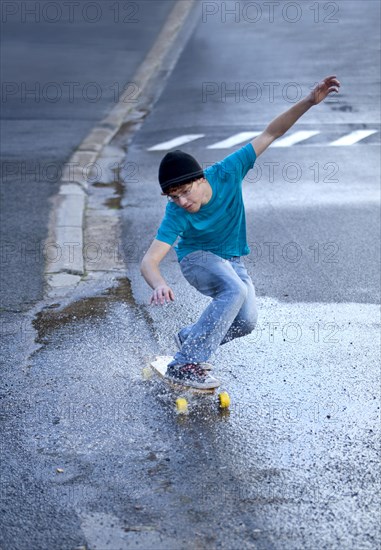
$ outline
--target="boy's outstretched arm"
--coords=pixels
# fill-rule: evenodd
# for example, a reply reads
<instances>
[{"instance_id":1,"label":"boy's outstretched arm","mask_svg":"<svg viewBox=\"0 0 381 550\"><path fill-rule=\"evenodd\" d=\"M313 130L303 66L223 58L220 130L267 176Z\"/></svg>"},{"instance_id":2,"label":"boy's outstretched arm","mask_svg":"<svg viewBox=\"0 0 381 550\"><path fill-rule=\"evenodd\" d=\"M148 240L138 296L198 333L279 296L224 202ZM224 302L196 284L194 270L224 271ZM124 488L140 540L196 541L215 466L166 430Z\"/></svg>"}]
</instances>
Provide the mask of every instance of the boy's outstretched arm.
<instances>
[{"instance_id":1,"label":"boy's outstretched arm","mask_svg":"<svg viewBox=\"0 0 381 550\"><path fill-rule=\"evenodd\" d=\"M314 105L316 105L325 99L329 93L334 92L339 93L340 84L335 75L327 77L322 81L316 85L314 89L305 97L288 110L277 117L271 122L261 134L251 141L257 157L265 151L274 140L286 133L301 116Z\"/></svg>"}]
</instances>

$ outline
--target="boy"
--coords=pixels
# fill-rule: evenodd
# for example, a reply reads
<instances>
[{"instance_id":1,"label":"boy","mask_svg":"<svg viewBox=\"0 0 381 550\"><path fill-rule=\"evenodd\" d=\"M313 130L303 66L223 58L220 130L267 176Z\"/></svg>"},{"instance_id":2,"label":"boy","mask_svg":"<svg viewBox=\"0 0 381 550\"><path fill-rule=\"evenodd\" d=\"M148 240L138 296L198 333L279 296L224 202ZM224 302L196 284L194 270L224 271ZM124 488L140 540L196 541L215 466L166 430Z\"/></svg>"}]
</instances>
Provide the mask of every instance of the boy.
<instances>
[{"instance_id":1,"label":"boy","mask_svg":"<svg viewBox=\"0 0 381 550\"><path fill-rule=\"evenodd\" d=\"M159 169L159 182L163 193L168 199L166 212L154 240L142 260L141 273L153 290L151 304L159 305L176 299L174 293L160 273L159 265L180 235L179 243L175 248L182 273L189 283L201 293L213 298L197 322L182 329L175 337L179 350L167 367L166 377L175 382L198 388L216 388L221 383L210 374L211 365L206 362L219 345L252 332L256 324L257 314L254 286L240 257L250 253L246 238L245 212L242 197L242 181L257 159L274 140L283 135L308 109L324 100L330 92L339 92L340 83L335 76L329 76L315 86L312 92L270 123L264 131L245 146L204 171L194 157L179 150L170 152L162 159Z\"/></svg>"}]
</instances>

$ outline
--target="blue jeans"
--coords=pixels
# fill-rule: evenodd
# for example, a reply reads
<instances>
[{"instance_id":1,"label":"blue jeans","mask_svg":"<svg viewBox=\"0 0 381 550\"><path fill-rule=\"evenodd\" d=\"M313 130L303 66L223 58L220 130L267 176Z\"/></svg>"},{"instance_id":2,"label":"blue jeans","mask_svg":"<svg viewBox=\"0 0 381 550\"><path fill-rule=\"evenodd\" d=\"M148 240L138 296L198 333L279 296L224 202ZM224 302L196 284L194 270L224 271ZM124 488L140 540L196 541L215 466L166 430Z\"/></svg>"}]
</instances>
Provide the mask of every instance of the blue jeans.
<instances>
[{"instance_id":1,"label":"blue jeans","mask_svg":"<svg viewBox=\"0 0 381 550\"><path fill-rule=\"evenodd\" d=\"M197 322L180 330L179 334L183 344L181 350L175 354L174 359L171 364L179 364L193 362L198 363L207 361L220 345L239 337L245 336L254 330L257 320L255 289L252 281L241 258L236 256L226 260L210 252L204 251L195 251L184 257L180 263L181 271L188 282L200 292L205 295L214 298L206 308Z\"/></svg>"}]
</instances>

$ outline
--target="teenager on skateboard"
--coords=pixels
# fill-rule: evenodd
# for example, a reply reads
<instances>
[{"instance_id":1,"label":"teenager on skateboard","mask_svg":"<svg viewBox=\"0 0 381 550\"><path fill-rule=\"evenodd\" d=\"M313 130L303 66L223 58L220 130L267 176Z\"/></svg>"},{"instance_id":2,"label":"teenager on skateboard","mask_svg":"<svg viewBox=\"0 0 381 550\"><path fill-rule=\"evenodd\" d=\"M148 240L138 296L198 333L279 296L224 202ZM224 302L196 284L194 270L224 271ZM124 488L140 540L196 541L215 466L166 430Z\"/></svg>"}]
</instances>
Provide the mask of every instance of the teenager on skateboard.
<instances>
[{"instance_id":1,"label":"teenager on skateboard","mask_svg":"<svg viewBox=\"0 0 381 550\"><path fill-rule=\"evenodd\" d=\"M175 300L174 293L160 273L159 265L179 237L179 242L175 248L181 270L187 281L201 293L213 298L196 323L181 329L175 337L179 350L167 367L166 378L183 385L206 389L218 387L220 382L210 374L211 365L206 363L219 345L252 332L257 322L255 288L242 260L242 256L248 255L250 250L247 244L245 214L242 196L242 181L259 156L278 138L288 131L305 112L325 99L329 93L339 91L340 83L335 76L329 76L315 86L312 92L271 122L259 136L221 161L203 170L195 158L184 152L177 150L167 153L161 162L159 169L159 181L163 195L167 196L168 202L164 216L155 238L141 261L141 273L153 291L150 304L159 305Z\"/></svg>"}]
</instances>

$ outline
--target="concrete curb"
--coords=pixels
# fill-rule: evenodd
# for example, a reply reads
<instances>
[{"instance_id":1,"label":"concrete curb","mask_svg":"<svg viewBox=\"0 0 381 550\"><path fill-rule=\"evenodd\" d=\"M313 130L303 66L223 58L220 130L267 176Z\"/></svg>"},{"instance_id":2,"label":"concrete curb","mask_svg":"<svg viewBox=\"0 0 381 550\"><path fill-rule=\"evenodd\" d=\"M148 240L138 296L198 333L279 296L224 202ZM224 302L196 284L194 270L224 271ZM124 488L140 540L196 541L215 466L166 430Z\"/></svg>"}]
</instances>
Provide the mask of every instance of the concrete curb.
<instances>
[{"instance_id":1,"label":"concrete curb","mask_svg":"<svg viewBox=\"0 0 381 550\"><path fill-rule=\"evenodd\" d=\"M53 200L49 226L49 234L45 245L48 252L45 267L45 276L48 297L64 296L72 290L89 271L119 271L125 267L120 257L109 258L94 270L87 262L83 252L87 239L96 236L99 242L103 235L111 231L114 238L118 237L119 214L115 214L112 222L110 212L106 213L104 208L95 200L90 201L90 196L94 194L94 189L89 183L89 177L97 160L104 164L111 159L115 160L115 154L110 153L102 154L123 125L128 122L140 125L149 111L144 97L154 82L156 86L164 64L170 57L169 70L163 72L168 76L182 50L178 47L175 55L170 52L195 4L195 0L178 0L172 10L157 38L132 80L139 87L135 103L131 102L127 93L123 94L118 102L111 110L91 131L82 142L64 166L59 193ZM89 202L94 203L88 217L86 214ZM95 228L86 230L86 225L95 223ZM188 37L193 26L189 25L187 29ZM147 101L152 106L154 98ZM116 156L120 158L120 151Z\"/></svg>"}]
</instances>

